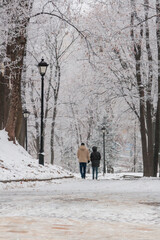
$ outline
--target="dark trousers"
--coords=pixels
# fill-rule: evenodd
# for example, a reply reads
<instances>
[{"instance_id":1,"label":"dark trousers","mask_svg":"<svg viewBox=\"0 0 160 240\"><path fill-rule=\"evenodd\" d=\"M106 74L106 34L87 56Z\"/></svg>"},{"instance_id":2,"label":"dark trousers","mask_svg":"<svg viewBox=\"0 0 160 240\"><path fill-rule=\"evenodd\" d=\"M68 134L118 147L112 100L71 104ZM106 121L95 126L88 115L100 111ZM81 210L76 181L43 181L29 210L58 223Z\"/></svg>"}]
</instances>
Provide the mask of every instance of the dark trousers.
<instances>
[{"instance_id":1,"label":"dark trousers","mask_svg":"<svg viewBox=\"0 0 160 240\"><path fill-rule=\"evenodd\" d=\"M94 176L96 172L96 179L98 179L98 167L92 167L92 177L94 180Z\"/></svg>"},{"instance_id":2,"label":"dark trousers","mask_svg":"<svg viewBox=\"0 0 160 240\"><path fill-rule=\"evenodd\" d=\"M80 170L81 178L84 178L85 180L86 172L86 163L82 162L78 165L80 165Z\"/></svg>"}]
</instances>

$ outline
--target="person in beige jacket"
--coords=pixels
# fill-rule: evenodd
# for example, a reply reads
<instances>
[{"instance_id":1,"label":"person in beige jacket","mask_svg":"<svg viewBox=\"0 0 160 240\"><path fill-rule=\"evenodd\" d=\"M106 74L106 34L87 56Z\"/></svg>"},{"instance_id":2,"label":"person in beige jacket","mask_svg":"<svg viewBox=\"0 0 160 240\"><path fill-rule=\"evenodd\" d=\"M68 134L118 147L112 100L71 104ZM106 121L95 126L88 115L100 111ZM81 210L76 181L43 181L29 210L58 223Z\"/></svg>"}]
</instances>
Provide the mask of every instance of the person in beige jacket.
<instances>
[{"instance_id":1,"label":"person in beige jacket","mask_svg":"<svg viewBox=\"0 0 160 240\"><path fill-rule=\"evenodd\" d=\"M88 162L90 159L90 155L89 151L86 147L84 143L81 143L81 146L79 148L77 152L77 156L79 161L80 170L81 178L85 179L86 175L86 166Z\"/></svg>"}]
</instances>

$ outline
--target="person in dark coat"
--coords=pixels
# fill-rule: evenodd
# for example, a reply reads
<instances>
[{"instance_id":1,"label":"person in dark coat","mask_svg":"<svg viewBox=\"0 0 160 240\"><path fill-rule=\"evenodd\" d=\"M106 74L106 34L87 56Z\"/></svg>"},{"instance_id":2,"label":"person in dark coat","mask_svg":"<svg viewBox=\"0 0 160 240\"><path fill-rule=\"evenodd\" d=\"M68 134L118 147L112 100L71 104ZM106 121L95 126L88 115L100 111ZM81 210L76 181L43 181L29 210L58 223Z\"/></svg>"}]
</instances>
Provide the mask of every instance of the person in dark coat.
<instances>
[{"instance_id":1,"label":"person in dark coat","mask_svg":"<svg viewBox=\"0 0 160 240\"><path fill-rule=\"evenodd\" d=\"M92 149L93 151L90 156L90 158L92 165L92 176L94 180L94 176L96 172L96 179L98 179L98 168L100 165L101 154L97 151L97 147L95 145Z\"/></svg>"}]
</instances>

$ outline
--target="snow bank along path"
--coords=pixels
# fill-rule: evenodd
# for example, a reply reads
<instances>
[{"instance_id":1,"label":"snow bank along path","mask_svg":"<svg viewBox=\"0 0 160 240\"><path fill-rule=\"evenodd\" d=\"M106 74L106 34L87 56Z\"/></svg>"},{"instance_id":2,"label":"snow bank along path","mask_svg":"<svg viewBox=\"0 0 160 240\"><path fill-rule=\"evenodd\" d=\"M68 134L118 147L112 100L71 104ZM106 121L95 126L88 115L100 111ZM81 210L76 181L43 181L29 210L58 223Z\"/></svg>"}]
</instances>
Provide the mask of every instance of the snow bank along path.
<instances>
[{"instance_id":1,"label":"snow bank along path","mask_svg":"<svg viewBox=\"0 0 160 240\"><path fill-rule=\"evenodd\" d=\"M46 179L50 180L56 178L68 177L72 177L74 175L70 173L70 172L63 169L61 167L45 163L45 165L43 166L38 164L38 159L34 159L26 152L24 148L17 143L13 145L13 142L9 141L8 140L8 136L6 131L2 130L1 129L0 134L0 182L21 181L32 181Z\"/></svg>"}]
</instances>

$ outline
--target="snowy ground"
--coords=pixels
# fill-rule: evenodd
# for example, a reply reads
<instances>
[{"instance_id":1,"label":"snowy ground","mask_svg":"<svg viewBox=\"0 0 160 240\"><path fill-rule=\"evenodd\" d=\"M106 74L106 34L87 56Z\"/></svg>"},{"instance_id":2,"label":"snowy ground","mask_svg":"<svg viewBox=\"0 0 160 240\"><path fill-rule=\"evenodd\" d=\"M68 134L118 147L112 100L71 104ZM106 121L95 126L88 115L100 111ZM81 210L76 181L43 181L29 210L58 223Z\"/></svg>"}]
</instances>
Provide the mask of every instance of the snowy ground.
<instances>
[{"instance_id":1,"label":"snowy ground","mask_svg":"<svg viewBox=\"0 0 160 240\"><path fill-rule=\"evenodd\" d=\"M17 143L13 145L13 142L9 141L8 142L8 137L7 133L3 130L1 131L0 132L0 182L14 181L21 180L26 180L47 179L51 179L56 178L69 177L73 175L69 172L61 168L61 167L45 163L43 167L43 165L39 165L38 160L33 158L26 152L24 148Z\"/></svg>"},{"instance_id":2,"label":"snowy ground","mask_svg":"<svg viewBox=\"0 0 160 240\"><path fill-rule=\"evenodd\" d=\"M47 182L31 183L18 183L6 184L1 187L0 197L0 239L7 240L22 240L26 239L43 240L65 240L74 239L81 240L96 239L127 240L131 239L142 240L159 239L160 229L160 181L157 179L119 180L112 180L102 179L98 181L94 180L89 176L85 181L77 178L71 179L55 180Z\"/></svg>"},{"instance_id":3,"label":"snowy ground","mask_svg":"<svg viewBox=\"0 0 160 240\"><path fill-rule=\"evenodd\" d=\"M73 178L73 174L57 166L53 166L49 164L39 165L37 159L33 159L20 145L8 141L7 133L4 130L0 132L0 240L95 240L154 240L158 240L160 235L160 182L159 178L142 178L142 174L137 174L133 177L132 173L110 174L106 174L105 177L99 175L99 180L92 180L91 175L87 175L87 179L83 180L79 178L79 174ZM50 181L36 181L45 179Z\"/></svg>"}]
</instances>

